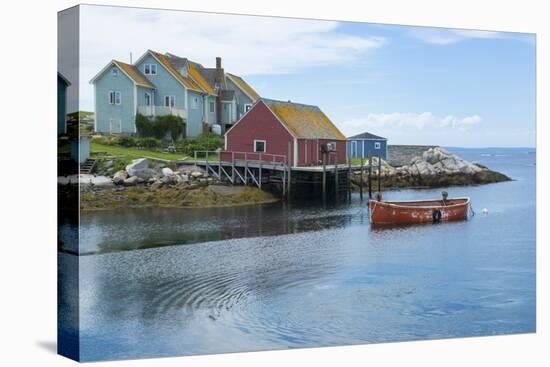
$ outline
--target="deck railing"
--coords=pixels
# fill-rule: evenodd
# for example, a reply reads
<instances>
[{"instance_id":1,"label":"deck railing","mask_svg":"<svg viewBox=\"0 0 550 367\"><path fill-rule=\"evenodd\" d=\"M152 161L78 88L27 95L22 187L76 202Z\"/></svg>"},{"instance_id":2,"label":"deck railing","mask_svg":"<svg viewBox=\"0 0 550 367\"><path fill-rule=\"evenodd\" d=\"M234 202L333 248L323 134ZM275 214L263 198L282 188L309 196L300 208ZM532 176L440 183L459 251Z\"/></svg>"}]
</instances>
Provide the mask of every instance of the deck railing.
<instances>
[{"instance_id":1,"label":"deck railing","mask_svg":"<svg viewBox=\"0 0 550 367\"><path fill-rule=\"evenodd\" d=\"M185 119L187 118L187 109L179 109L174 107L160 106L148 106L142 105L137 107L137 111L141 114L147 116L157 116L172 115L179 116Z\"/></svg>"},{"instance_id":2,"label":"deck railing","mask_svg":"<svg viewBox=\"0 0 550 367\"><path fill-rule=\"evenodd\" d=\"M204 159L207 162L219 162L232 163L242 161L253 163L272 164L285 165L288 163L286 155L282 155L266 153L252 152L222 151L194 151L194 160L196 161Z\"/></svg>"}]
</instances>

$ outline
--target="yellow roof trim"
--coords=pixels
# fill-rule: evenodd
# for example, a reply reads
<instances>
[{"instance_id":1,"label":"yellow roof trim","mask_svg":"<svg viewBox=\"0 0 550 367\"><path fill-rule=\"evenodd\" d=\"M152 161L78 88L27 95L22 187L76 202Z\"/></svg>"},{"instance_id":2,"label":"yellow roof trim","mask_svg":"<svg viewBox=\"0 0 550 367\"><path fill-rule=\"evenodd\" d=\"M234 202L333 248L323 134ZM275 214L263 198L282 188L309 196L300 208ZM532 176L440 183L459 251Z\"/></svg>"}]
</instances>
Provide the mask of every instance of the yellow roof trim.
<instances>
[{"instance_id":1,"label":"yellow roof trim","mask_svg":"<svg viewBox=\"0 0 550 367\"><path fill-rule=\"evenodd\" d=\"M120 69L134 82L138 85L150 88L155 90L155 86L145 77L141 74L135 66L117 60L113 60L113 63Z\"/></svg>"},{"instance_id":2,"label":"yellow roof trim","mask_svg":"<svg viewBox=\"0 0 550 367\"><path fill-rule=\"evenodd\" d=\"M188 71L191 78L207 93L215 95L216 93L215 91L209 84L202 76L198 70L194 65L189 63L189 66Z\"/></svg>"}]
</instances>

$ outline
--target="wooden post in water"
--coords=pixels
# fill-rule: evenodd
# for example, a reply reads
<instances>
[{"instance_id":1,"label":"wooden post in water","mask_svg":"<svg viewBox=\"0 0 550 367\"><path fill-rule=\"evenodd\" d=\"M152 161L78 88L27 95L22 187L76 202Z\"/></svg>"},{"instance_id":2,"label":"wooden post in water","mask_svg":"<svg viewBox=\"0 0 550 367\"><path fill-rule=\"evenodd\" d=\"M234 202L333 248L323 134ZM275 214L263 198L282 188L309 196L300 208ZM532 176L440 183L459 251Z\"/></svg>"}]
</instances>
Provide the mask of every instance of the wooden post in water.
<instances>
[{"instance_id":1,"label":"wooden post in water","mask_svg":"<svg viewBox=\"0 0 550 367\"><path fill-rule=\"evenodd\" d=\"M368 156L369 163L368 172L368 180L369 196L369 200L372 199L372 157L371 152L369 149Z\"/></svg>"},{"instance_id":2,"label":"wooden post in water","mask_svg":"<svg viewBox=\"0 0 550 367\"><path fill-rule=\"evenodd\" d=\"M287 198L291 199L290 198L291 192L291 144L289 141L288 145L287 162L288 175L287 173Z\"/></svg>"},{"instance_id":3,"label":"wooden post in water","mask_svg":"<svg viewBox=\"0 0 550 367\"><path fill-rule=\"evenodd\" d=\"M378 154L378 192L380 198L381 196L381 156L382 155Z\"/></svg>"},{"instance_id":4,"label":"wooden post in water","mask_svg":"<svg viewBox=\"0 0 550 367\"><path fill-rule=\"evenodd\" d=\"M360 176L360 200L363 201L363 184L364 178L363 180L364 166L364 157L361 158Z\"/></svg>"},{"instance_id":5,"label":"wooden post in water","mask_svg":"<svg viewBox=\"0 0 550 367\"><path fill-rule=\"evenodd\" d=\"M322 157L322 165L323 169L322 174L322 194L323 202L327 201L326 200L326 154L327 153L323 152Z\"/></svg>"},{"instance_id":6,"label":"wooden post in water","mask_svg":"<svg viewBox=\"0 0 550 367\"><path fill-rule=\"evenodd\" d=\"M348 201L351 201L351 197L352 195L351 191L352 187L351 185L352 173L352 167L351 169L352 163L351 164L351 159L352 158L348 159L348 183L347 187L348 191Z\"/></svg>"},{"instance_id":7,"label":"wooden post in water","mask_svg":"<svg viewBox=\"0 0 550 367\"><path fill-rule=\"evenodd\" d=\"M339 177L337 157L336 156L335 163L334 173L335 175L335 190L334 192L336 200L338 197L338 191Z\"/></svg>"},{"instance_id":8,"label":"wooden post in water","mask_svg":"<svg viewBox=\"0 0 550 367\"><path fill-rule=\"evenodd\" d=\"M285 197L287 196L286 189L286 167L287 166L283 165L282 180L282 191L283 197Z\"/></svg>"}]
</instances>

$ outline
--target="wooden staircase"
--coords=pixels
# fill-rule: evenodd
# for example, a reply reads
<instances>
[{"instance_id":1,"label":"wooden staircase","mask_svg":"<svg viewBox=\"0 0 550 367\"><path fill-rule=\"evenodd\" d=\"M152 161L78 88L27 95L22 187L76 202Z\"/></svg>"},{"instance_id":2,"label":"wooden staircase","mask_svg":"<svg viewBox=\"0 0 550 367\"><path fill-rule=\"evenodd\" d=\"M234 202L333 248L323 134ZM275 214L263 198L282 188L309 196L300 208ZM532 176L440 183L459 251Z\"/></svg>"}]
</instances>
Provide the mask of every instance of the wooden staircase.
<instances>
[{"instance_id":1,"label":"wooden staircase","mask_svg":"<svg viewBox=\"0 0 550 367\"><path fill-rule=\"evenodd\" d=\"M82 174L91 174L96 163L96 160L94 159L87 159L86 161L80 164L79 173Z\"/></svg>"}]
</instances>

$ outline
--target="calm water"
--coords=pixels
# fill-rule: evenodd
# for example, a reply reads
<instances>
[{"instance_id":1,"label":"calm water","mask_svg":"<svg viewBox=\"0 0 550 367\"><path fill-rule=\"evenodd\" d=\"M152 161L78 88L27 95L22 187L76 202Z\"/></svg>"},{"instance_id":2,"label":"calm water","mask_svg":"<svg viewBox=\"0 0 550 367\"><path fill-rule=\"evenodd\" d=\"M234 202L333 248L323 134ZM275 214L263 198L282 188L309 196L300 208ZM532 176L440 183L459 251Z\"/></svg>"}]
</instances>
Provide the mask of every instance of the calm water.
<instances>
[{"instance_id":1,"label":"calm water","mask_svg":"<svg viewBox=\"0 0 550 367\"><path fill-rule=\"evenodd\" d=\"M351 203L323 208L318 205L278 204L228 209L191 210L187 209L150 209L84 214L81 219L81 257L59 253L60 266L74 266L79 261L81 356L83 360L112 359L304 347L531 332L535 332L535 155L532 149L452 149L466 159L479 162L513 177L516 181L473 187L447 188L451 196L470 196L476 215L464 222L385 229L370 229L368 211L355 195ZM386 199L439 197L440 190L404 190L384 193ZM71 335L77 322L76 316L68 312L60 319L65 325L65 335ZM61 305L68 310L63 297L74 289L75 284L61 275ZM481 208L488 208L490 215L482 216Z\"/></svg>"}]
</instances>

